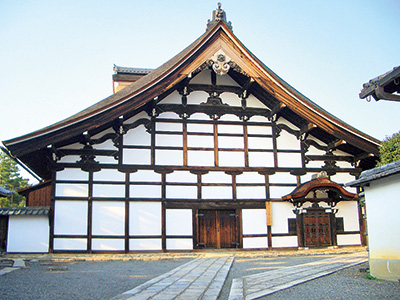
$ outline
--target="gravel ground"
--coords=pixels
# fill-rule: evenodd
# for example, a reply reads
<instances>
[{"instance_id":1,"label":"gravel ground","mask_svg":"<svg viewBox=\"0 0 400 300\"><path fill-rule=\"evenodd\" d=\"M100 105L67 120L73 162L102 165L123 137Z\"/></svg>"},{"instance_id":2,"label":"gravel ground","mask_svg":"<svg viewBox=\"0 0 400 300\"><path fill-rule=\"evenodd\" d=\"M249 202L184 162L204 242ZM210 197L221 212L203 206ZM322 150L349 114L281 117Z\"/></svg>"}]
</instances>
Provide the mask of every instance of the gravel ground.
<instances>
[{"instance_id":1,"label":"gravel ground","mask_svg":"<svg viewBox=\"0 0 400 300\"><path fill-rule=\"evenodd\" d=\"M28 256L19 257L30 261L25 268L0 276L0 299L62 299L109 299L149 280L173 269L197 257L208 257L225 253L211 252L209 253L157 254L117 256L101 256L85 255L72 258L68 256L47 255L42 257ZM368 280L364 278L366 274L359 272L360 268L366 268L368 265L359 265L273 294L262 299L400 299L400 283L380 280ZM220 300L228 299L231 282L235 278L285 267L325 259L340 253L322 252L239 252L228 253L236 257L220 296ZM10 257L0 257L0 261L10 259Z\"/></svg>"}]
</instances>

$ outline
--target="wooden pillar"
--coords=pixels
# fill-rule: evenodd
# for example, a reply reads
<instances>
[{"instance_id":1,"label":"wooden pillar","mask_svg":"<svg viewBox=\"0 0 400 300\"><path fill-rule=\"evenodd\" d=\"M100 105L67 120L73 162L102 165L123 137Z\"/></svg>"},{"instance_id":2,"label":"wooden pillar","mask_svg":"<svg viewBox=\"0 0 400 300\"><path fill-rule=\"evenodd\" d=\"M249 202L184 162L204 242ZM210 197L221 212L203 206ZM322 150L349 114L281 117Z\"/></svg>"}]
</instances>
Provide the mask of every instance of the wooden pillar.
<instances>
[{"instance_id":1,"label":"wooden pillar","mask_svg":"<svg viewBox=\"0 0 400 300\"><path fill-rule=\"evenodd\" d=\"M161 232L162 238L162 252L166 252L167 248L166 250L166 174L164 171L162 174L161 172L162 184L162 205L161 220L162 228Z\"/></svg>"},{"instance_id":2,"label":"wooden pillar","mask_svg":"<svg viewBox=\"0 0 400 300\"><path fill-rule=\"evenodd\" d=\"M130 205L129 204L130 191L129 184L130 178L130 174L131 173L127 172L125 174L125 253L128 253L129 251L129 235L130 237L129 228L129 217L130 213L129 209Z\"/></svg>"},{"instance_id":3,"label":"wooden pillar","mask_svg":"<svg viewBox=\"0 0 400 300\"><path fill-rule=\"evenodd\" d=\"M92 225L93 219L92 206L93 202L92 198L93 194L93 172L89 172L89 177L88 196L88 214L87 233L87 251L88 253L92 253Z\"/></svg>"},{"instance_id":4,"label":"wooden pillar","mask_svg":"<svg viewBox=\"0 0 400 300\"><path fill-rule=\"evenodd\" d=\"M218 140L218 130L217 121L214 121L213 125L214 141L214 164L217 168L219 165Z\"/></svg>"},{"instance_id":5,"label":"wooden pillar","mask_svg":"<svg viewBox=\"0 0 400 300\"><path fill-rule=\"evenodd\" d=\"M49 239L49 253L53 253L54 249L54 227L55 207L55 194L56 182L55 184L56 178L56 171L53 170L52 172L51 195L51 199L49 215L49 232L50 230Z\"/></svg>"}]
</instances>

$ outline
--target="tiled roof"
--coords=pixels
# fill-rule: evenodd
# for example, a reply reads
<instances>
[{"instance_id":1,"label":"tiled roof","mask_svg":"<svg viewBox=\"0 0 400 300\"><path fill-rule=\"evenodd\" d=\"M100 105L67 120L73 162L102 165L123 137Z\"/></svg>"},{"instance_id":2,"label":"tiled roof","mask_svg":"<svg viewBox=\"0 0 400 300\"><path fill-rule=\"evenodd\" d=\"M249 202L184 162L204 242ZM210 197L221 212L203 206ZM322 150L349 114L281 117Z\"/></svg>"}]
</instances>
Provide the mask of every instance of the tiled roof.
<instances>
[{"instance_id":1,"label":"tiled roof","mask_svg":"<svg viewBox=\"0 0 400 300\"><path fill-rule=\"evenodd\" d=\"M358 96L362 99L372 97L377 101L379 100L383 100L400 101L400 83L399 85L400 79L400 66L398 66L393 68L393 70L387 72L377 77L372 79L368 82L363 84L363 88Z\"/></svg>"},{"instance_id":2,"label":"tiled roof","mask_svg":"<svg viewBox=\"0 0 400 300\"><path fill-rule=\"evenodd\" d=\"M400 173L400 160L397 161L383 166L382 166L369 170L362 172L359 179L354 181L352 181L346 184L346 186L363 186L368 185L369 182L396 174Z\"/></svg>"},{"instance_id":3,"label":"tiled roof","mask_svg":"<svg viewBox=\"0 0 400 300\"><path fill-rule=\"evenodd\" d=\"M115 74L132 74L139 75L148 74L154 70L154 69L145 68L141 68L123 67L114 65L114 70Z\"/></svg>"},{"instance_id":4,"label":"tiled roof","mask_svg":"<svg viewBox=\"0 0 400 300\"><path fill-rule=\"evenodd\" d=\"M0 186L0 196L4 196L6 197L14 193L14 191L11 191L7 189L4 187Z\"/></svg>"},{"instance_id":5,"label":"tiled roof","mask_svg":"<svg viewBox=\"0 0 400 300\"><path fill-rule=\"evenodd\" d=\"M50 207L48 206L44 206L46 207L10 207L0 208L0 216L23 215L48 215L49 213Z\"/></svg>"}]
</instances>

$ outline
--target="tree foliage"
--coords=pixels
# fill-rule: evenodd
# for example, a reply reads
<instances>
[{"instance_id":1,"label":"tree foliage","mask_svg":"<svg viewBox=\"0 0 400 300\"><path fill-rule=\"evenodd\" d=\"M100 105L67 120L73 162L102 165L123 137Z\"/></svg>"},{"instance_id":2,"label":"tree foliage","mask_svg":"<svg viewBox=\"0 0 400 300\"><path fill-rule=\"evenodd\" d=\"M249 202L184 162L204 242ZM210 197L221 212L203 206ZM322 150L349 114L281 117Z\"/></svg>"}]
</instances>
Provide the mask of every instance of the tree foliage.
<instances>
[{"instance_id":1,"label":"tree foliage","mask_svg":"<svg viewBox=\"0 0 400 300\"><path fill-rule=\"evenodd\" d=\"M11 191L15 192L14 194L7 197L0 197L0 207L17 206L25 206L25 198L17 193L17 191L22 189L28 187L28 179L25 179L20 175L19 170L17 163L13 160L7 155L1 151L0 156L0 185Z\"/></svg>"},{"instance_id":2,"label":"tree foliage","mask_svg":"<svg viewBox=\"0 0 400 300\"><path fill-rule=\"evenodd\" d=\"M385 138L383 141L379 150L380 152L380 160L377 165L377 166L381 166L395 161L400 160L400 131L396 133L395 133L391 136Z\"/></svg>"}]
</instances>

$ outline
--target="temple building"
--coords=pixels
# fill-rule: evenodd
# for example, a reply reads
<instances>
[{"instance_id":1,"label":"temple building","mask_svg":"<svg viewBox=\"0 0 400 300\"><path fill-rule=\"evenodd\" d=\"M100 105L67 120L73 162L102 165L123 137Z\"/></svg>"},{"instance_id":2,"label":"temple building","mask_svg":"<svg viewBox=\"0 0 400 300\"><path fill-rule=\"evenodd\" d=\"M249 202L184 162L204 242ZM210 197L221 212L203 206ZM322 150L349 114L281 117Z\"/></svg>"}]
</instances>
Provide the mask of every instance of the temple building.
<instances>
[{"instance_id":1,"label":"temple building","mask_svg":"<svg viewBox=\"0 0 400 300\"><path fill-rule=\"evenodd\" d=\"M49 208L44 213L33 216L21 226L24 216L8 215L9 228L21 228L18 237L8 234L8 252L116 252L189 250L211 248L265 249L327 247L366 244L364 222L357 198L357 188L344 188L342 184L357 179L362 171L374 167L380 142L336 118L286 83L248 50L233 33L232 25L219 5L208 22L206 31L190 45L156 70L114 66L113 83L115 94L64 120L32 133L2 142L8 151L43 179L43 183L25 192L28 207ZM37 237L22 230L29 222L41 230ZM27 245L23 240L28 233L33 244Z\"/></svg>"}]
</instances>

